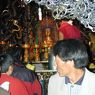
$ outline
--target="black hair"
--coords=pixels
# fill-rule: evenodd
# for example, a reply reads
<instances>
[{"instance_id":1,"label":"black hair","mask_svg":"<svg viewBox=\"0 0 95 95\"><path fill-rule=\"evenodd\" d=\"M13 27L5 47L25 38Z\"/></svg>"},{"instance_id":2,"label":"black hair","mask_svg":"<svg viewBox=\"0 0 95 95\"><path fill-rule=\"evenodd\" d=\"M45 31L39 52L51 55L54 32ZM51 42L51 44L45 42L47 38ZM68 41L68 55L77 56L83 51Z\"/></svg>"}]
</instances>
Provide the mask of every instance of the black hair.
<instances>
[{"instance_id":1,"label":"black hair","mask_svg":"<svg viewBox=\"0 0 95 95\"><path fill-rule=\"evenodd\" d=\"M72 60L74 61L76 69L77 68L81 68L87 66L88 62L88 56L87 51L85 46L81 40L72 39L68 39L66 40L61 40L57 42L53 48L53 52L54 56L58 56L57 55L61 58L61 60L65 61Z\"/></svg>"},{"instance_id":2,"label":"black hair","mask_svg":"<svg viewBox=\"0 0 95 95\"><path fill-rule=\"evenodd\" d=\"M22 61L20 59L22 56L22 59L24 54L24 50L21 46L17 46L15 47L14 45L13 47L9 47L6 52L6 53L11 55L13 57L14 61L14 62L21 63L23 63L18 61Z\"/></svg>"},{"instance_id":3,"label":"black hair","mask_svg":"<svg viewBox=\"0 0 95 95\"><path fill-rule=\"evenodd\" d=\"M13 58L8 54L2 54L4 55L0 55L0 63L1 69L1 73L6 73L8 70L10 65L11 66L13 63Z\"/></svg>"}]
</instances>

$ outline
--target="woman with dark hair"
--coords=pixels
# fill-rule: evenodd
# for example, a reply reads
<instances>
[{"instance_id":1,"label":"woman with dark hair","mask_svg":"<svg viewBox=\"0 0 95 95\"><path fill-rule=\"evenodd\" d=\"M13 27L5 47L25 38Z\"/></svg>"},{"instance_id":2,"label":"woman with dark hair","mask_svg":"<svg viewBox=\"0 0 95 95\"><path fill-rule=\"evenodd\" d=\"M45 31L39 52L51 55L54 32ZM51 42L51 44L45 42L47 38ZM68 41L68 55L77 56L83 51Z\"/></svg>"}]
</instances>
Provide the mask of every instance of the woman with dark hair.
<instances>
[{"instance_id":1,"label":"woman with dark hair","mask_svg":"<svg viewBox=\"0 0 95 95\"><path fill-rule=\"evenodd\" d=\"M23 54L24 51L22 47L18 46L16 47L10 47L6 52L11 55L12 55L12 56L14 60L14 69L12 75L12 76L17 78L23 81L30 95L41 95L42 91L41 90L41 85L37 78L36 74L31 70L27 69L23 63L22 60L24 53Z\"/></svg>"},{"instance_id":2,"label":"woman with dark hair","mask_svg":"<svg viewBox=\"0 0 95 95\"><path fill-rule=\"evenodd\" d=\"M4 85L4 89L5 87L9 92L11 95L29 95L27 90L23 82L20 80L11 76L11 75L13 71L13 58L8 54L3 54L5 55L0 55L0 59L1 69L0 84L1 85L2 85L7 82L7 85Z\"/></svg>"}]
</instances>

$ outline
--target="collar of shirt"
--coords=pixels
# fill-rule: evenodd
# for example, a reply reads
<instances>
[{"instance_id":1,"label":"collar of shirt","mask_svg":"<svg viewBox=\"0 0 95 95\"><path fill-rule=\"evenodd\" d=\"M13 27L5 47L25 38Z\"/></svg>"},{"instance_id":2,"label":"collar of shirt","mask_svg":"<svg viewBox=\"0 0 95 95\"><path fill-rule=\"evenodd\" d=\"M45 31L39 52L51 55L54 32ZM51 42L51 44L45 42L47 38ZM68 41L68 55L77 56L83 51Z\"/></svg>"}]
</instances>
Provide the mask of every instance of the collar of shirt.
<instances>
[{"instance_id":1,"label":"collar of shirt","mask_svg":"<svg viewBox=\"0 0 95 95\"><path fill-rule=\"evenodd\" d=\"M85 73L85 69L82 70L84 70L84 73L83 76L74 84L81 85L84 78ZM71 83L68 77L65 77L65 84Z\"/></svg>"}]
</instances>

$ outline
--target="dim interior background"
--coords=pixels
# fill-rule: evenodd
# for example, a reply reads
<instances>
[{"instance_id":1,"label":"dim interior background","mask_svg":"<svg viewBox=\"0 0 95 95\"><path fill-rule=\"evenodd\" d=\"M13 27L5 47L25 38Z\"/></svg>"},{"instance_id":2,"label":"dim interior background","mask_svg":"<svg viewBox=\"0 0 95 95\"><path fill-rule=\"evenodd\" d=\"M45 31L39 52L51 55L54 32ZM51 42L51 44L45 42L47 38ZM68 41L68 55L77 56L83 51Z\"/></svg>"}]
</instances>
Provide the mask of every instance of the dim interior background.
<instances>
[{"instance_id":1,"label":"dim interior background","mask_svg":"<svg viewBox=\"0 0 95 95\"><path fill-rule=\"evenodd\" d=\"M41 82L43 87L46 86L47 89L47 86L48 80L51 74L52 74L55 72L53 67L52 66L53 59L52 61L51 58L52 56L49 55L53 46L56 42L58 39L58 31L57 33L58 25L58 21L62 18L67 16L68 17L72 18L73 17L75 18L75 22L76 26L80 29L83 40L85 41L87 45L89 45L91 52L91 60L90 60L88 68L93 72L95 72L95 29L95 17L94 19L95 13L95 1L93 0L80 0L80 2L71 0L71 2L67 0L66 1L64 0L63 1L59 0L40 0L31 1L33 0L28 1L24 0L0 0L0 45L0 53L5 52L8 47L10 47L20 45L25 50L24 55L24 61L26 64L29 63L33 65L31 68L34 70L34 67L36 67L36 71ZM87 15L87 17L82 16L82 12L80 15L82 18L79 17L73 7L77 7L75 8L80 10L78 11L81 12L80 9L83 8L87 8L84 11L85 14L89 14L90 16ZM43 95L46 95L46 89L44 89ZM72 14L68 13L70 12L74 13ZM87 7L89 4L89 8ZM71 5L68 4L72 3L71 4ZM75 6L72 5L76 4L75 5ZM61 6L60 4L61 2ZM65 11L65 15L64 13ZM44 54L43 52L44 50Z\"/></svg>"}]
</instances>

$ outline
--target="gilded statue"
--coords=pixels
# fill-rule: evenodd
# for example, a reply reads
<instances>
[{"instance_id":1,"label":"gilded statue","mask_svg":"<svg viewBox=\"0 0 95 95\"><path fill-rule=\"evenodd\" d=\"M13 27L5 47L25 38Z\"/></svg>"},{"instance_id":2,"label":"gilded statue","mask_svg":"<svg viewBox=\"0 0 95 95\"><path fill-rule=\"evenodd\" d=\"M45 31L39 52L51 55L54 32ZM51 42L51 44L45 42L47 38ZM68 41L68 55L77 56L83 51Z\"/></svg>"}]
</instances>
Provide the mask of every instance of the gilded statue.
<instances>
[{"instance_id":1,"label":"gilded statue","mask_svg":"<svg viewBox=\"0 0 95 95\"><path fill-rule=\"evenodd\" d=\"M50 28L46 28L45 34L45 38L44 42L46 46L46 43L48 47L51 48L53 45L53 41L51 37L51 33Z\"/></svg>"}]
</instances>

